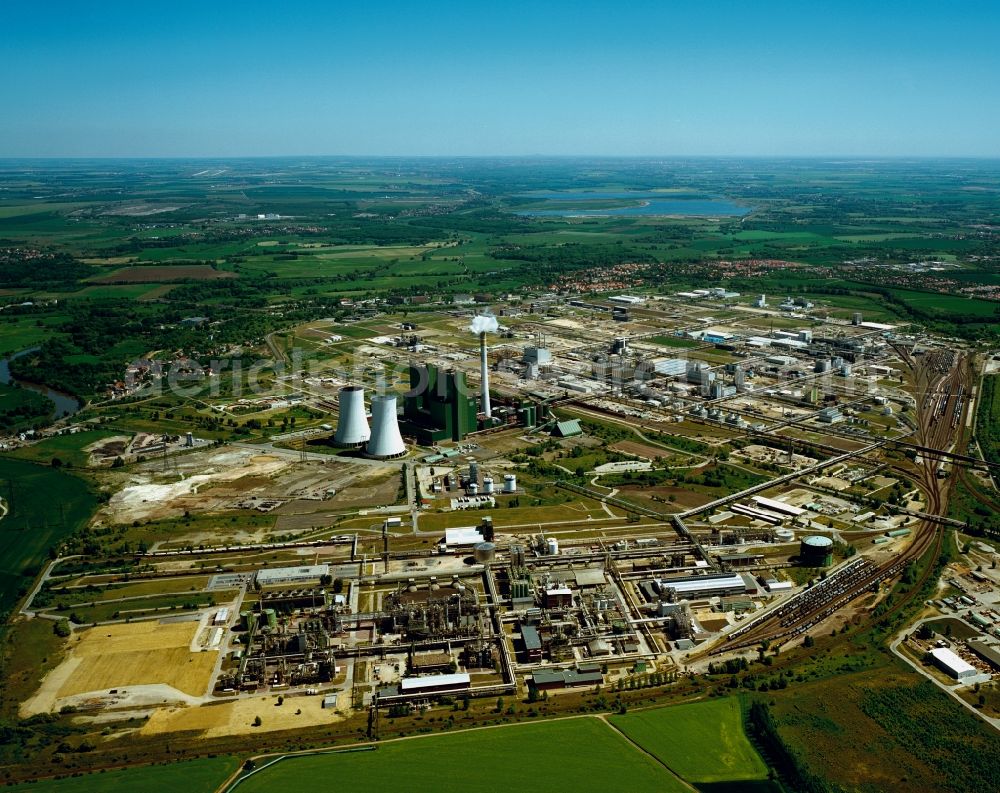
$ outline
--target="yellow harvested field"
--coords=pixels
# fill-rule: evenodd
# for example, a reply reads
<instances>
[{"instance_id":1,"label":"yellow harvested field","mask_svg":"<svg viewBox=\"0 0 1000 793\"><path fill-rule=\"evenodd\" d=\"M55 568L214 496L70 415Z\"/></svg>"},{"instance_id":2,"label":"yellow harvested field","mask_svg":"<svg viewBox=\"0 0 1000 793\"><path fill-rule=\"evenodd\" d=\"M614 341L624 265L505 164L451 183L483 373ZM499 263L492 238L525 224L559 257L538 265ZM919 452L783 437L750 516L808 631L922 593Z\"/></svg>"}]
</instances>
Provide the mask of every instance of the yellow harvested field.
<instances>
[{"instance_id":1,"label":"yellow harvested field","mask_svg":"<svg viewBox=\"0 0 1000 793\"><path fill-rule=\"evenodd\" d=\"M70 653L63 663L72 669L57 692L59 698L95 691L146 684L165 684L192 696L205 695L218 655L217 651L191 652L190 645L199 629L199 622L187 622L161 624L156 621L96 627L82 632L80 641L70 645Z\"/></svg>"},{"instance_id":2,"label":"yellow harvested field","mask_svg":"<svg viewBox=\"0 0 1000 793\"><path fill-rule=\"evenodd\" d=\"M212 737L287 730L342 721L344 717L335 710L322 708L323 696L296 696L286 698L280 707L275 694L227 701L198 707L173 707L156 710L141 729L139 734L154 735L182 731L201 731L205 737ZM347 695L341 692L338 703L347 708ZM261 726L254 727L253 722L256 716L261 716Z\"/></svg>"}]
</instances>

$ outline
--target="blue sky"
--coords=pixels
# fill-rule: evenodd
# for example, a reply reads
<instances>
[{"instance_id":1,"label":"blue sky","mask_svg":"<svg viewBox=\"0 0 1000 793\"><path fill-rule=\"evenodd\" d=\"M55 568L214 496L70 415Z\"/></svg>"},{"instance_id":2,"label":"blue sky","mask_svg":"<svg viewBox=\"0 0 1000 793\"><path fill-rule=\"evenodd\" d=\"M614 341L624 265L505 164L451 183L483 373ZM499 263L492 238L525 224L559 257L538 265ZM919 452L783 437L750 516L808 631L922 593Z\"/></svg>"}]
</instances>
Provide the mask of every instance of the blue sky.
<instances>
[{"instance_id":1,"label":"blue sky","mask_svg":"<svg viewBox=\"0 0 1000 793\"><path fill-rule=\"evenodd\" d=\"M1000 4L983 2L821 2L671 2L391 2L108 2L4 2L0 54L0 156L106 156L389 155L895 155L1000 156Z\"/></svg>"}]
</instances>

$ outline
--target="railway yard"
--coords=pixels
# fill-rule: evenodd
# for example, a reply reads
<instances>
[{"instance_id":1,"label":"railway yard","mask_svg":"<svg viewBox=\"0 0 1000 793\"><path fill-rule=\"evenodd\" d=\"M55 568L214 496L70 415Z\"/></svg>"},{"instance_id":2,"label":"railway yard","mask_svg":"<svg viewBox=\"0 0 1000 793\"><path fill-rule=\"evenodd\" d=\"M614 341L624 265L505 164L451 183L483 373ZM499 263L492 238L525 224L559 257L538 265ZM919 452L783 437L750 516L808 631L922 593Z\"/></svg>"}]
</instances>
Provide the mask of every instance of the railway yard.
<instances>
[{"instance_id":1,"label":"railway yard","mask_svg":"<svg viewBox=\"0 0 1000 793\"><path fill-rule=\"evenodd\" d=\"M981 355L903 326L833 319L821 309L767 311L706 295L574 300L554 297L492 305L497 323L478 338L468 331L471 311L445 308L403 318L387 311L353 324L309 323L290 335L308 373L278 374L262 397L242 404L240 418L266 422L278 403L312 409L318 418L282 435L211 446L197 441L113 467L98 455L94 473L107 495L92 528L124 537L133 551L104 560L75 554L50 560L21 613L68 626L72 646L20 711L26 716L68 708L97 723L117 713L149 718L143 734L168 732L181 721L211 736L235 727L263 696L289 698L304 718L265 721L264 730L336 720L366 710L376 730L380 718L454 698L552 695L578 687L622 686L640 670L674 674L706 672L709 664L803 641L907 606L907 597L891 595L901 580L915 593L939 573L936 559L965 525L948 517L949 491L958 478L991 469L972 444ZM990 647L1000 632L991 552L978 549L977 630ZM397 394L402 409L388 418L361 400L359 417L344 395L359 388ZM413 394L418 376L441 387L433 398ZM182 720L176 713L210 707L217 717ZM233 410L233 399L202 404L204 412ZM950 611L935 595L923 618ZM487 372L493 406L482 403L480 381ZM370 436L352 444L349 434L371 421ZM110 642L118 649L98 659L89 648Z\"/></svg>"}]
</instances>

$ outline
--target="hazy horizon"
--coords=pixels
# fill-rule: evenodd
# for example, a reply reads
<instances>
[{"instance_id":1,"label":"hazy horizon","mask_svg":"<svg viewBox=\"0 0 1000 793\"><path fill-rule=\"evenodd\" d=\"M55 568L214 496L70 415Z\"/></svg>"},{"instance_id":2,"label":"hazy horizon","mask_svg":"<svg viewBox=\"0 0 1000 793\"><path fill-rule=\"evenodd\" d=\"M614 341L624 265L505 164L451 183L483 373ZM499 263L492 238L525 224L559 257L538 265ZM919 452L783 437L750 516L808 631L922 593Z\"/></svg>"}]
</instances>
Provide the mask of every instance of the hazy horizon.
<instances>
[{"instance_id":1,"label":"hazy horizon","mask_svg":"<svg viewBox=\"0 0 1000 793\"><path fill-rule=\"evenodd\" d=\"M388 2L373 8L302 2L285 7L255 2L133 7L117 0L97 6L60 1L8 8L8 39L1 58L6 78L0 92L6 119L0 130L0 158L489 157L650 157L1000 158L1000 51L994 45L1000 9L982 1L951 8L924 0L870 5L858 2L803 6L793 2L688 4L637 2L623 8L596 2L515 3L499 9L444 1L422 5Z\"/></svg>"}]
</instances>

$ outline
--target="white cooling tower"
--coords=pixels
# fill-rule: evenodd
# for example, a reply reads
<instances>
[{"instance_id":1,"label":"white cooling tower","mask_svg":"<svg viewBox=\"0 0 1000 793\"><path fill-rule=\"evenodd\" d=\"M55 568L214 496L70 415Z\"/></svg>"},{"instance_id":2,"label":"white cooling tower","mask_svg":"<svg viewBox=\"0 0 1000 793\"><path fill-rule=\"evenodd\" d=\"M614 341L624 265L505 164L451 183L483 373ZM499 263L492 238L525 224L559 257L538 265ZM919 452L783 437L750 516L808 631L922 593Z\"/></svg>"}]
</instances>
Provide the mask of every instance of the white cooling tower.
<instances>
[{"instance_id":1,"label":"white cooling tower","mask_svg":"<svg viewBox=\"0 0 1000 793\"><path fill-rule=\"evenodd\" d=\"M338 401L339 407L339 417L333 442L338 446L348 448L358 448L368 441L371 435L365 412L363 387L351 385L340 389Z\"/></svg>"},{"instance_id":2,"label":"white cooling tower","mask_svg":"<svg viewBox=\"0 0 1000 793\"><path fill-rule=\"evenodd\" d=\"M401 436L398 425L397 408L397 398L395 394L373 396L371 403L372 417L372 428L371 437L367 444L365 456L380 459L387 459L400 457L406 455L406 447Z\"/></svg>"}]
</instances>

